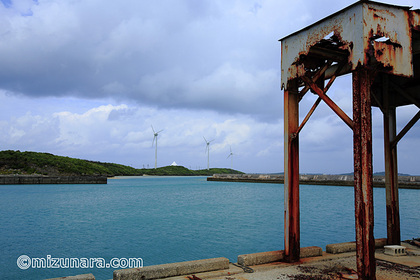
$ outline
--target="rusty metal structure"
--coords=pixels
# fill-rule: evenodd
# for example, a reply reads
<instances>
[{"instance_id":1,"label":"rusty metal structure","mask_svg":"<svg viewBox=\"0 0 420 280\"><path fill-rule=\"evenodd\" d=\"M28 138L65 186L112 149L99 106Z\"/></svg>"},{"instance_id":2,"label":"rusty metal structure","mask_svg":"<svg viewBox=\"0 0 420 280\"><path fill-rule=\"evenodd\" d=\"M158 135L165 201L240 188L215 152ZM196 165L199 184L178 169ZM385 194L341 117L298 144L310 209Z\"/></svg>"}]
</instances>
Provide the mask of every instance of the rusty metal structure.
<instances>
[{"instance_id":1,"label":"rusty metal structure","mask_svg":"<svg viewBox=\"0 0 420 280\"><path fill-rule=\"evenodd\" d=\"M357 266L359 279L375 279L376 266L374 257L372 167L372 131L371 114L372 106L379 107L383 114L386 185L387 239L388 244L400 244L400 233L397 166L397 143L410 129L420 117L420 110L404 128L397 134L396 127L396 107L413 104L420 108L420 10L372 1L361 0L303 29L281 39L281 82L284 93L284 143L285 153L284 157L285 179L284 187L285 197L285 229L284 242L286 259L291 262L299 260L300 249L299 184L299 134L321 101L325 102L347 125L353 132L355 215L355 223L357 255ZM336 78L346 74L352 74L353 118L349 116L326 94ZM308 91L319 97L299 125L299 103Z\"/></svg>"}]
</instances>

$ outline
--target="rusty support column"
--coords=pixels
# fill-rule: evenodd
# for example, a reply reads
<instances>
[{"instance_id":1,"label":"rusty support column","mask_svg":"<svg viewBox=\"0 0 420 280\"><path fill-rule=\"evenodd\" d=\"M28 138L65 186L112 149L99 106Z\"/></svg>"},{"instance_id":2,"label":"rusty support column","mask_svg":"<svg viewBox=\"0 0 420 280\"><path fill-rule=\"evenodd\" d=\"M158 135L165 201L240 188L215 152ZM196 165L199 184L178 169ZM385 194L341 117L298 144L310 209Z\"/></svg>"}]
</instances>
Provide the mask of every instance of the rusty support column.
<instances>
[{"instance_id":1,"label":"rusty support column","mask_svg":"<svg viewBox=\"0 0 420 280\"><path fill-rule=\"evenodd\" d=\"M383 79L383 102L384 116L383 120L384 130L385 177L386 195L387 230L387 244L400 245L401 240L400 233L399 201L398 196L398 174L397 151L397 146L392 147L392 143L396 137L396 108L394 102L394 98L391 98L388 88L389 87L388 76L384 74Z\"/></svg>"},{"instance_id":2,"label":"rusty support column","mask_svg":"<svg viewBox=\"0 0 420 280\"><path fill-rule=\"evenodd\" d=\"M295 262L299 260L300 254L300 235L299 190L299 144L297 131L299 124L299 104L298 85L296 80L289 81L288 89L284 93L284 205L285 209L284 216L284 244L285 260L289 262Z\"/></svg>"},{"instance_id":3,"label":"rusty support column","mask_svg":"<svg viewBox=\"0 0 420 280\"><path fill-rule=\"evenodd\" d=\"M353 120L354 126L353 130L354 150L354 171L355 215L357 262L358 279L368 280L376 279L375 246L375 242L373 234L374 221L373 214L373 188L372 155L372 134L371 111L371 75L368 69L360 67L353 73Z\"/></svg>"}]
</instances>

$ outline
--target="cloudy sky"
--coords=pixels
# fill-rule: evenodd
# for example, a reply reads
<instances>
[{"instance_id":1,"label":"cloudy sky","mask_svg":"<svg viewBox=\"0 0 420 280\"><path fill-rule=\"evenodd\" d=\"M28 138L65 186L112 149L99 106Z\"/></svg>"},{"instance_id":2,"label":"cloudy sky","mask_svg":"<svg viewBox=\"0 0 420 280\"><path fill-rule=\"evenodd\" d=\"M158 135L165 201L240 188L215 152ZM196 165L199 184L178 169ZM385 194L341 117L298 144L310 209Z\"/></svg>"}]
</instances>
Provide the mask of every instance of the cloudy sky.
<instances>
[{"instance_id":1,"label":"cloudy sky","mask_svg":"<svg viewBox=\"0 0 420 280\"><path fill-rule=\"evenodd\" d=\"M205 168L207 163L204 137L208 140L214 139L210 147L210 167L231 167L246 172L283 172L283 94L280 88L280 46L279 39L353 3L354 0L315 1L309 0L170 0L148 1L131 0L113 1L91 0L1 0L0 9L0 149L45 152L84 159L120 163L139 168L154 166L153 134L151 125L157 130L163 130L158 137L158 166L165 166L174 162L192 169ZM300 135L301 172L344 173L353 171L352 131L322 103ZM419 175L420 141L420 129L418 123L399 144L399 171ZM330 91L330 96L351 116L351 82L348 76L338 79ZM378 110L374 108L374 171L383 171L382 117ZM413 106L397 110L398 124L400 130L418 110ZM305 115L315 98L308 95L301 103L301 118ZM387 3L420 7L416 0L395 0ZM232 160L228 158L230 146L234 155Z\"/></svg>"}]
</instances>

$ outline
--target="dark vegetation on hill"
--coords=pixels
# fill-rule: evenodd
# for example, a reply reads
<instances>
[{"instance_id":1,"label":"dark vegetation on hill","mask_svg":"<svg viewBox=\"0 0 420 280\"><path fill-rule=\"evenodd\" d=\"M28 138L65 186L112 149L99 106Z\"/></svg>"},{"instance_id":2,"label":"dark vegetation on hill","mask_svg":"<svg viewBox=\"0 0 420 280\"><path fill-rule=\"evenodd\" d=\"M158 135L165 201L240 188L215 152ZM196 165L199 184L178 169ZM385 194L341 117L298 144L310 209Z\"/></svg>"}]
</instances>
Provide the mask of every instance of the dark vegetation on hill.
<instances>
[{"instance_id":1,"label":"dark vegetation on hill","mask_svg":"<svg viewBox=\"0 0 420 280\"><path fill-rule=\"evenodd\" d=\"M146 175L169 176L211 176L214 174L243 174L243 172L231 169L225 168L210 168L209 170L205 169L197 170L191 170L186 168L182 166L168 166L155 169L138 169L141 173Z\"/></svg>"},{"instance_id":2,"label":"dark vegetation on hill","mask_svg":"<svg viewBox=\"0 0 420 280\"><path fill-rule=\"evenodd\" d=\"M222 174L241 174L242 172L230 169L220 168L212 168L209 170L190 170L181 166L168 166L155 169L138 169L131 167L113 163L107 163L85 160L53 155L48 153L25 152L6 150L8 151L0 151L0 174L8 174L31 175L36 174L54 176L69 176L92 175L121 176L135 176L144 175L167 176L210 176L216 173Z\"/></svg>"}]
</instances>

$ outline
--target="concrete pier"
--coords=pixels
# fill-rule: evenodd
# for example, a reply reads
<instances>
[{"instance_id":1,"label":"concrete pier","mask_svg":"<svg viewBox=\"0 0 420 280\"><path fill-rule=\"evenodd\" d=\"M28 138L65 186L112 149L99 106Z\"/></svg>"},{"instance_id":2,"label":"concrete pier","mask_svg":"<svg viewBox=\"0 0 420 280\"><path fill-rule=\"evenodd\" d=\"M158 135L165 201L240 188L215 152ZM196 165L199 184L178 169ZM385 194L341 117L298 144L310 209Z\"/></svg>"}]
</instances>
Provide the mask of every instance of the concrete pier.
<instances>
[{"instance_id":1,"label":"concrete pier","mask_svg":"<svg viewBox=\"0 0 420 280\"><path fill-rule=\"evenodd\" d=\"M284 175L260 174L215 174L211 177L207 177L207 181L215 181L238 182L267 183L273 183L284 184ZM300 184L309 185L322 185L345 186L354 186L354 179L353 175L323 175L301 174L299 180ZM414 189L420 189L420 176L398 176L398 180L399 188ZM385 188L385 176L373 176L373 186L376 187Z\"/></svg>"},{"instance_id":2,"label":"concrete pier","mask_svg":"<svg viewBox=\"0 0 420 280\"><path fill-rule=\"evenodd\" d=\"M5 185L28 184L107 184L107 176L52 176L30 175L0 175L0 185Z\"/></svg>"}]
</instances>

